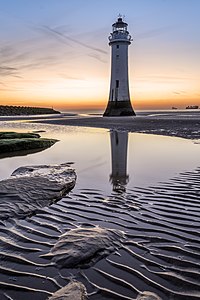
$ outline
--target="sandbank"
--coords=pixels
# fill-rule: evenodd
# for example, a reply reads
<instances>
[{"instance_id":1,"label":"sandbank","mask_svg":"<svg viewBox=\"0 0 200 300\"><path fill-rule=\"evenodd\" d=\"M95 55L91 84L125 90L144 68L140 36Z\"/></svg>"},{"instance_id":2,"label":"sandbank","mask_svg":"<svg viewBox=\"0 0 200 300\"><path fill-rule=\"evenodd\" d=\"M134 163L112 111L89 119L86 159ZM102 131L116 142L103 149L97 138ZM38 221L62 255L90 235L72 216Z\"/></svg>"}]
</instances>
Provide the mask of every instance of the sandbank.
<instances>
[{"instance_id":1,"label":"sandbank","mask_svg":"<svg viewBox=\"0 0 200 300\"><path fill-rule=\"evenodd\" d=\"M31 120L31 122L44 123L57 125L76 126L92 127L99 128L104 128L112 130L122 130L130 132L136 132L141 133L162 135L173 136L190 139L200 139L200 111L183 111L175 112L168 111L170 112L158 112L142 113L138 113L136 117L114 117L90 116L83 116L68 117L63 114L59 117L51 118L43 118L35 120Z\"/></svg>"}]
</instances>

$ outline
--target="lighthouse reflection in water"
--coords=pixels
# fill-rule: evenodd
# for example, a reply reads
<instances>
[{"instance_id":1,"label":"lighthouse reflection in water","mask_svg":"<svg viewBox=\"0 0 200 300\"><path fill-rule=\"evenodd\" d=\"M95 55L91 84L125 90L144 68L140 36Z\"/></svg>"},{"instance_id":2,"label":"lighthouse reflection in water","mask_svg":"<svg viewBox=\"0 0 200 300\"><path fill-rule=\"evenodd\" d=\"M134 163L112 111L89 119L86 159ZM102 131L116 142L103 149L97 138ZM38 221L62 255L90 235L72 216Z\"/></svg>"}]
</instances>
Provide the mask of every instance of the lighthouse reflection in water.
<instances>
[{"instance_id":1,"label":"lighthouse reflection in water","mask_svg":"<svg viewBox=\"0 0 200 300\"><path fill-rule=\"evenodd\" d=\"M110 181L113 187L113 191L120 193L122 193L126 191L126 186L129 180L129 175L127 175L127 161L128 139L128 132L114 130L110 132L111 151L112 171L110 175Z\"/></svg>"}]
</instances>

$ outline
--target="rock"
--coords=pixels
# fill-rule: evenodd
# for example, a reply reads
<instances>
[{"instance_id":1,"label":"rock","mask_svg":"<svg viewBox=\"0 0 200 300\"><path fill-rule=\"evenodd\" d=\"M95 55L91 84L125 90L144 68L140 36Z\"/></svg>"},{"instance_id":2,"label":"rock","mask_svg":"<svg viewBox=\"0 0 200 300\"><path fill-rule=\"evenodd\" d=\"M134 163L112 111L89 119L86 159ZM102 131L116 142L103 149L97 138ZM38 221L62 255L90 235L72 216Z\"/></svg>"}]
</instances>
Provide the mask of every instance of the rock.
<instances>
[{"instance_id":1,"label":"rock","mask_svg":"<svg viewBox=\"0 0 200 300\"><path fill-rule=\"evenodd\" d=\"M31 166L21 167L13 172L13 173L8 179L0 181L0 219L6 219L10 217L24 217L31 214L40 208L48 205L60 199L75 186L76 176L74 169L70 168L68 163L58 165L47 165Z\"/></svg>"},{"instance_id":2,"label":"rock","mask_svg":"<svg viewBox=\"0 0 200 300\"><path fill-rule=\"evenodd\" d=\"M37 133L28 133L6 132L0 132L0 158L9 156L19 155L23 154L24 155L34 152L31 150L35 150L35 151L48 148L55 144L58 140L54 139L39 138L41 136ZM13 153L13 155L10 155L10 153ZM14 153L15 152L16 152L19 151L18 153Z\"/></svg>"},{"instance_id":3,"label":"rock","mask_svg":"<svg viewBox=\"0 0 200 300\"><path fill-rule=\"evenodd\" d=\"M48 254L42 255L42 257L50 257L58 266L71 268L78 267L89 267L95 263L103 257L107 256L112 252L118 249L121 245L121 241L124 237L123 232L118 230L113 229L109 229L103 228L96 226L97 227L86 228L80 227L70 230L61 236L57 242Z\"/></svg>"},{"instance_id":4,"label":"rock","mask_svg":"<svg viewBox=\"0 0 200 300\"><path fill-rule=\"evenodd\" d=\"M162 300L157 294L147 291L143 291L145 292L140 293L136 299L137 300Z\"/></svg>"},{"instance_id":5,"label":"rock","mask_svg":"<svg viewBox=\"0 0 200 300\"><path fill-rule=\"evenodd\" d=\"M87 299L87 294L85 286L80 282L76 281L72 281L66 286L55 292L48 300L83 300Z\"/></svg>"},{"instance_id":6,"label":"rock","mask_svg":"<svg viewBox=\"0 0 200 300\"><path fill-rule=\"evenodd\" d=\"M8 153L12 152L21 151L28 150L26 151L37 149L45 149L50 147L56 143L58 141L54 139L36 138L31 138L23 139L25 138L21 138L19 139L0 139L0 153Z\"/></svg>"},{"instance_id":7,"label":"rock","mask_svg":"<svg viewBox=\"0 0 200 300\"><path fill-rule=\"evenodd\" d=\"M31 132L36 133L43 133L47 131L43 130L34 130Z\"/></svg>"}]
</instances>

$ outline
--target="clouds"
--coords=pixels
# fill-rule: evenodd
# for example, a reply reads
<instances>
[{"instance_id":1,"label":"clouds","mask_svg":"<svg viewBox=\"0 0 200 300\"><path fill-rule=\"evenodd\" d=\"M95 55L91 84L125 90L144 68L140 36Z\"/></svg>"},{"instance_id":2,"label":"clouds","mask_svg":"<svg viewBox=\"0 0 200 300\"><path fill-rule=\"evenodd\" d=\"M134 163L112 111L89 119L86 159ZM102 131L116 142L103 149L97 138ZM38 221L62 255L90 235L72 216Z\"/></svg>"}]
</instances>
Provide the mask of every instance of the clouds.
<instances>
[{"instance_id":1,"label":"clouds","mask_svg":"<svg viewBox=\"0 0 200 300\"><path fill-rule=\"evenodd\" d=\"M44 25L39 28L39 29L43 31L45 33L56 38L60 41L68 45L68 46L72 46L71 45L70 41L71 42L78 45L83 47L94 51L95 52L105 55L107 55L107 51L104 50L100 48L92 46L91 44L83 42L79 39L77 39L69 35L67 35L57 30L45 25Z\"/></svg>"},{"instance_id":2,"label":"clouds","mask_svg":"<svg viewBox=\"0 0 200 300\"><path fill-rule=\"evenodd\" d=\"M1 66L3 67L0 67L0 76L10 76L19 77L17 68L9 67L5 66Z\"/></svg>"},{"instance_id":3,"label":"clouds","mask_svg":"<svg viewBox=\"0 0 200 300\"><path fill-rule=\"evenodd\" d=\"M76 80L80 81L81 79L81 81L86 79L82 76L73 76L66 74L62 73L61 75L60 73L60 77L64 79L75 80Z\"/></svg>"},{"instance_id":4,"label":"clouds","mask_svg":"<svg viewBox=\"0 0 200 300\"><path fill-rule=\"evenodd\" d=\"M135 39L138 41L139 40L145 39L152 38L162 35L166 33L172 32L176 27L174 26L167 26L163 27L160 27L151 29L144 32L139 33L135 35Z\"/></svg>"},{"instance_id":5,"label":"clouds","mask_svg":"<svg viewBox=\"0 0 200 300\"><path fill-rule=\"evenodd\" d=\"M97 60L102 63L106 63L108 61L104 58L101 58L103 57L96 53L91 53L89 54L88 55L88 56L93 58Z\"/></svg>"},{"instance_id":6,"label":"clouds","mask_svg":"<svg viewBox=\"0 0 200 300\"><path fill-rule=\"evenodd\" d=\"M69 85L70 79L73 83L78 80L85 81L95 73L98 69L99 64L105 65L108 54L98 43L99 39L90 40L98 34L97 29L89 28L92 31L88 33L88 28L76 27L76 25L68 20L62 18L61 14L64 15L60 5L56 5L57 12L51 11L51 16L49 19L49 5L46 6L46 11L40 11L38 16L37 6L34 5L34 12L31 11L32 4L29 11L29 6L22 6L26 11L26 15L21 14L21 10L17 8L12 11L13 7L6 11L1 10L1 28L3 25L3 30L0 34L0 91L18 91L22 90L33 91L37 94L46 90L48 85L55 86L55 89L65 88ZM52 19L56 14L60 14L56 19ZM74 7L74 13L77 14L77 7ZM37 16L33 16L37 11ZM67 16L71 17L71 13ZM30 14L30 18L26 17ZM106 39L105 46L107 46Z\"/></svg>"},{"instance_id":7,"label":"clouds","mask_svg":"<svg viewBox=\"0 0 200 300\"><path fill-rule=\"evenodd\" d=\"M7 41L7 43L1 45L0 50L0 76L8 77L10 76L19 78L24 76L22 74L28 70L38 70L44 68L48 68L52 69L57 67L58 73L62 72L62 67L59 72L59 66L63 66L68 64L71 65L71 61L80 57L86 56L91 57L102 63L106 63L105 57L109 54L104 50L89 43L82 42L80 38L76 38L68 35L64 32L65 27L61 26L57 28L52 28L46 25L39 26L30 26L30 34L28 39L15 41L15 42Z\"/></svg>"},{"instance_id":8,"label":"clouds","mask_svg":"<svg viewBox=\"0 0 200 300\"><path fill-rule=\"evenodd\" d=\"M15 77L19 78L26 77L28 72L33 72L37 70L42 70L50 68L50 69L63 64L63 62L66 57L66 49L65 51L53 41L53 42L46 39L40 37L34 38L30 35L29 39L8 44L2 45L0 49L0 77Z\"/></svg>"},{"instance_id":9,"label":"clouds","mask_svg":"<svg viewBox=\"0 0 200 300\"><path fill-rule=\"evenodd\" d=\"M30 27L30 33L29 38L11 42L8 41L0 46L0 91L6 93L11 92L13 97L15 91L19 95L21 91L25 95L43 95L48 94L50 90L54 91L51 95L55 93L59 94L63 89L62 96L71 88L71 81L74 88L78 83L80 88L80 81L86 83L88 79L88 74L94 75L94 70L95 62L91 63L93 59L101 63L105 63L105 59L104 59L106 51L100 49L92 46L90 48L90 43L87 44L79 42L77 38L67 38L64 33L60 33L56 30L52 29L47 26L40 26L38 31L38 26L34 28ZM60 27L59 30L64 31L66 27ZM81 89L85 85L81 83ZM81 68L83 72L79 72ZM95 71L99 69L96 67Z\"/></svg>"}]
</instances>

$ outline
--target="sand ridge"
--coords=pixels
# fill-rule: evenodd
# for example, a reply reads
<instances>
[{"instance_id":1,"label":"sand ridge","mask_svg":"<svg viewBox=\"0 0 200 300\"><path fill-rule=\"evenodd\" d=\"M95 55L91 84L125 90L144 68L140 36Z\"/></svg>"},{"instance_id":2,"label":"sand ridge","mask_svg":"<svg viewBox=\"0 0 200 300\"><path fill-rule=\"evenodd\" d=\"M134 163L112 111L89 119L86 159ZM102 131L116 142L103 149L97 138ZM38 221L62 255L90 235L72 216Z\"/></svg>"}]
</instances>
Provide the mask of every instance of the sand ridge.
<instances>
[{"instance_id":1,"label":"sand ridge","mask_svg":"<svg viewBox=\"0 0 200 300\"><path fill-rule=\"evenodd\" d=\"M142 133L163 135L180 137L190 139L200 139L200 111L191 111L170 112L172 111L166 113L157 111L158 112L144 113L138 113L136 117L103 117L99 115L97 116L79 116L69 117L64 114L59 117L51 118L40 118L31 122L59 125L74 126L79 126L101 128L106 128L112 130L125 130L123 131Z\"/></svg>"}]
</instances>

